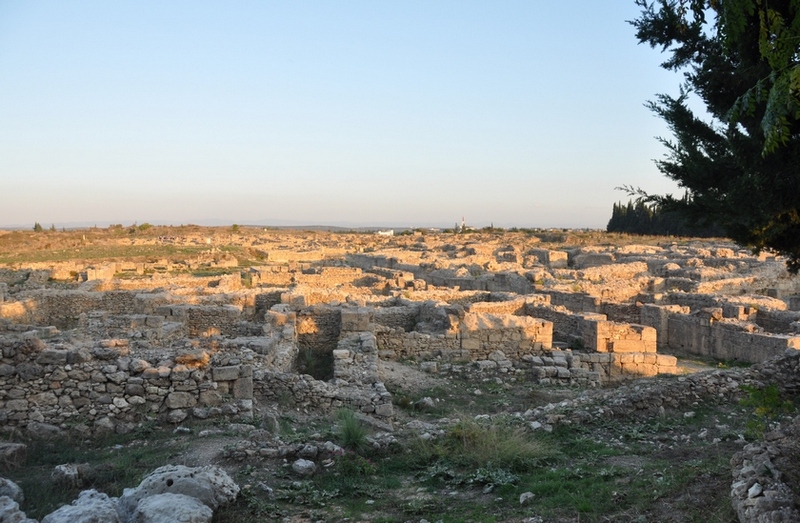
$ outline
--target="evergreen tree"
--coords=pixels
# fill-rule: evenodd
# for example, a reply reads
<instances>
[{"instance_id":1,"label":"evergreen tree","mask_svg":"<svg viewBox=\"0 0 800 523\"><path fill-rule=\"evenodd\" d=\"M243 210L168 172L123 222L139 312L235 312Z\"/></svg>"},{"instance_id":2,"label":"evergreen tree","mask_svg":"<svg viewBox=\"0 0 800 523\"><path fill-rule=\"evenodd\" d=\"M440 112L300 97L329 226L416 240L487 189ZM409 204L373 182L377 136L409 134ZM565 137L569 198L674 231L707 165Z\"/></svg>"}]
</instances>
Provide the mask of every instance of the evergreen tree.
<instances>
[{"instance_id":1,"label":"evergreen tree","mask_svg":"<svg viewBox=\"0 0 800 523\"><path fill-rule=\"evenodd\" d=\"M649 195L638 189L627 188L643 201L657 203L663 211L680 211L692 222L719 224L730 238L757 251L768 248L788 257L788 269L796 274L800 267L800 3L796 0L661 0L657 2L635 1L642 9L640 17L633 22L639 41L672 53L662 66L668 69L685 71L685 81L679 97L660 95L648 106L667 122L675 138L661 140L668 150L665 159L656 163L660 170L687 190L687 197L680 199L668 196ZM687 106L687 95L692 92L701 99L710 116L710 122L698 117Z\"/></svg>"}]
</instances>

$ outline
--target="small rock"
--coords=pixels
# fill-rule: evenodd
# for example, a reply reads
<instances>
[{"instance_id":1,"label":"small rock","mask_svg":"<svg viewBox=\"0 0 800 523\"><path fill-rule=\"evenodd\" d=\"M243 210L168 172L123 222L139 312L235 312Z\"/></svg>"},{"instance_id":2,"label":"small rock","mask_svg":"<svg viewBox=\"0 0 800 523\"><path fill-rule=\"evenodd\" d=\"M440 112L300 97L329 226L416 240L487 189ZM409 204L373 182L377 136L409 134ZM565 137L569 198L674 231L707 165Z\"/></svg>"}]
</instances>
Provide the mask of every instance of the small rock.
<instances>
[{"instance_id":1,"label":"small rock","mask_svg":"<svg viewBox=\"0 0 800 523\"><path fill-rule=\"evenodd\" d=\"M60 485L70 487L82 487L90 469L88 463L82 464L62 464L55 467L51 473L51 477L54 482Z\"/></svg>"},{"instance_id":2,"label":"small rock","mask_svg":"<svg viewBox=\"0 0 800 523\"><path fill-rule=\"evenodd\" d=\"M523 505L529 502L534 498L534 494L533 493L528 491L521 494L519 500L521 505Z\"/></svg>"},{"instance_id":3,"label":"small rock","mask_svg":"<svg viewBox=\"0 0 800 523\"><path fill-rule=\"evenodd\" d=\"M426 396L414 403L414 407L418 410L425 411L430 410L435 408L435 404L434 400L430 397Z\"/></svg>"},{"instance_id":4,"label":"small rock","mask_svg":"<svg viewBox=\"0 0 800 523\"><path fill-rule=\"evenodd\" d=\"M313 475L316 471L316 464L312 461L304 459L297 459L292 465L292 470L297 474L302 477L309 477Z\"/></svg>"},{"instance_id":5,"label":"small rock","mask_svg":"<svg viewBox=\"0 0 800 523\"><path fill-rule=\"evenodd\" d=\"M754 483L748 490L748 498L754 498L762 494L763 490L763 487L759 484L761 483Z\"/></svg>"}]
</instances>

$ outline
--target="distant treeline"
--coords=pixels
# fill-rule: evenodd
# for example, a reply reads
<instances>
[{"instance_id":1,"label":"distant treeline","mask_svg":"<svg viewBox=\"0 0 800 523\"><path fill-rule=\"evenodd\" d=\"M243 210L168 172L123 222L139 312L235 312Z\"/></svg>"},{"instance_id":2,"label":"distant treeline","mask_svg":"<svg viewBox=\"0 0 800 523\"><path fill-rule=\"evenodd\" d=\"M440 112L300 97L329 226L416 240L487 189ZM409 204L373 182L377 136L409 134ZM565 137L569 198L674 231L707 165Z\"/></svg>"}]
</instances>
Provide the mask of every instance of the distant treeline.
<instances>
[{"instance_id":1,"label":"distant treeline","mask_svg":"<svg viewBox=\"0 0 800 523\"><path fill-rule=\"evenodd\" d=\"M654 204L636 203L630 201L626 204L618 203L614 204L611 218L606 228L607 232L619 232L646 235L657 235L695 237L724 237L725 233L718 225L700 225L689 221L683 214L676 211L664 211Z\"/></svg>"}]
</instances>

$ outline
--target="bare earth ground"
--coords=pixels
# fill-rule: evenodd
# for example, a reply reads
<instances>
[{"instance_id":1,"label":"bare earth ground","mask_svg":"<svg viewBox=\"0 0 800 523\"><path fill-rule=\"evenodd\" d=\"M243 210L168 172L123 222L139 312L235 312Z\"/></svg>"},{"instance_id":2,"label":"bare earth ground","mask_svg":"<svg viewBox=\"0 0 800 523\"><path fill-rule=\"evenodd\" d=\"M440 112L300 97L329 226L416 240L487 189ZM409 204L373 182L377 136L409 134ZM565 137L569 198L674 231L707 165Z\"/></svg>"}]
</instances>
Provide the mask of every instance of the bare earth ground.
<instances>
[{"instance_id":1,"label":"bare earth ground","mask_svg":"<svg viewBox=\"0 0 800 523\"><path fill-rule=\"evenodd\" d=\"M713 458L724 464L742 447L743 439L731 438L713 445L668 445L676 440L681 441L702 431L709 424L717 424L724 415L731 415L738 409L735 404L722 409L700 423L681 428L667 423L648 432L636 433L640 428L636 422L602 425L591 429L591 438L602 441L618 441L621 453L592 461L589 466L616 470L614 501L624 507L627 487L644 474L652 477L654 483L682 481L671 476L670 470ZM654 501L645 512L635 509L609 514L599 521L633 522L658 521L678 523L695 521L722 522L737 521L731 510L728 495L731 483L729 468L725 465L692 478L676 492L665 494L653 491ZM430 393L441 395L437 399L469 412L477 407L471 397L476 389L487 388L485 383L477 385L455 377L422 373L414 366L397 362L382 362L381 375L388 389L396 395L406 395L415 399ZM523 384L502 389L490 387L492 410L516 409L560 401L586 393L582 390L559 388L534 390ZM243 438L229 435L210 438L193 438L178 459L187 465L220 464L234 477L241 474L242 464L225 458L225 449ZM363 514L363 520L332 516L336 507L328 506L326 519L320 519L320 511L311 513L298 506L299 514L285 515L281 521L297 523L316 521L381 521L381 514ZM446 488L437 494L446 495L451 502L466 501L491 506L499 503L497 495L472 488L456 492ZM406 488L393 494L402 496L407 502L417 501L427 507L437 495L414 485L414 478L407 478ZM499 522L546 521L564 523L581 521L580 514L562 514L543 519L537 516L519 517L509 516L506 511L498 511ZM425 416L413 411L401 411L396 424L397 429L414 419L430 419L437 416ZM694 371L712 368L698 362L691 362L686 365ZM280 474L281 463L272 463L265 468ZM424 518L409 518L405 521L420 521ZM390 516L383 514L387 521L395 521Z\"/></svg>"}]
</instances>

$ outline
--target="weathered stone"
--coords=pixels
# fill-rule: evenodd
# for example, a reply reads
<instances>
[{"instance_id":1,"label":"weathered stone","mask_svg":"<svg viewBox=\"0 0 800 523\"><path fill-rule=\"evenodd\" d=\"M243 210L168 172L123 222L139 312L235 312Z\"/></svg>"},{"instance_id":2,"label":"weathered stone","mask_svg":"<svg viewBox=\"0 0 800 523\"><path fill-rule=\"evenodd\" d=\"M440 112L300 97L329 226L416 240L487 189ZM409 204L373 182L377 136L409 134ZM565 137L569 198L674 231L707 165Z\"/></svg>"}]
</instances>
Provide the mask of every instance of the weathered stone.
<instances>
[{"instance_id":1,"label":"weathered stone","mask_svg":"<svg viewBox=\"0 0 800 523\"><path fill-rule=\"evenodd\" d=\"M40 353L36 360L39 365L67 365L68 350L47 349Z\"/></svg>"},{"instance_id":2,"label":"weathered stone","mask_svg":"<svg viewBox=\"0 0 800 523\"><path fill-rule=\"evenodd\" d=\"M299 459L292 463L292 469L295 473L301 477L309 477L314 475L316 471L316 464L312 461L304 459Z\"/></svg>"},{"instance_id":3,"label":"weathered stone","mask_svg":"<svg viewBox=\"0 0 800 523\"><path fill-rule=\"evenodd\" d=\"M26 431L29 436L35 439L53 439L63 437L65 431L54 425L35 421L31 421L26 427Z\"/></svg>"},{"instance_id":4,"label":"weathered stone","mask_svg":"<svg viewBox=\"0 0 800 523\"><path fill-rule=\"evenodd\" d=\"M210 523L213 516L213 510L196 498L181 494L167 492L143 498L137 505L129 523L171 523L175 522L188 523Z\"/></svg>"},{"instance_id":5,"label":"weathered stone","mask_svg":"<svg viewBox=\"0 0 800 523\"><path fill-rule=\"evenodd\" d=\"M36 520L28 518L24 512L20 510L17 502L7 496L0 496L0 522L7 523L36 523Z\"/></svg>"},{"instance_id":6,"label":"weathered stone","mask_svg":"<svg viewBox=\"0 0 800 523\"><path fill-rule=\"evenodd\" d=\"M24 495L23 491L16 483L9 479L4 478L0 478L0 497L6 496L18 503L22 503L24 500ZM3 521L2 517L0 517L0 521Z\"/></svg>"},{"instance_id":7,"label":"weathered stone","mask_svg":"<svg viewBox=\"0 0 800 523\"><path fill-rule=\"evenodd\" d=\"M105 494L92 489L81 492L77 500L73 501L71 505L66 505L61 507L54 512L47 515L42 519L41 523L120 523L120 521L116 506L113 499L110 498Z\"/></svg>"},{"instance_id":8,"label":"weathered stone","mask_svg":"<svg viewBox=\"0 0 800 523\"><path fill-rule=\"evenodd\" d=\"M173 409L168 412L166 416L166 420L170 423L175 424L179 423L185 420L188 416L187 410L183 409Z\"/></svg>"},{"instance_id":9,"label":"weathered stone","mask_svg":"<svg viewBox=\"0 0 800 523\"><path fill-rule=\"evenodd\" d=\"M167 397L165 403L166 407L170 409L180 409L191 408L197 404L197 400L194 394L187 392L172 392Z\"/></svg>"},{"instance_id":10,"label":"weathered stone","mask_svg":"<svg viewBox=\"0 0 800 523\"><path fill-rule=\"evenodd\" d=\"M67 464L57 465L53 470L51 474L51 479L56 483L65 487L69 487L73 488L83 486L90 470L88 463L82 464Z\"/></svg>"},{"instance_id":11,"label":"weathered stone","mask_svg":"<svg viewBox=\"0 0 800 523\"><path fill-rule=\"evenodd\" d=\"M252 378L239 378L234 381L233 390L232 389L234 399L251 399L253 396L253 382Z\"/></svg>"},{"instance_id":12,"label":"weathered stone","mask_svg":"<svg viewBox=\"0 0 800 523\"><path fill-rule=\"evenodd\" d=\"M215 390L205 390L200 392L199 397L199 404L206 406L216 406L222 404L223 399L221 394Z\"/></svg>"},{"instance_id":13,"label":"weathered stone","mask_svg":"<svg viewBox=\"0 0 800 523\"><path fill-rule=\"evenodd\" d=\"M212 376L215 381L231 381L239 378L239 374L240 370L239 366L227 366L223 367L214 367L212 371Z\"/></svg>"},{"instance_id":14,"label":"weathered stone","mask_svg":"<svg viewBox=\"0 0 800 523\"><path fill-rule=\"evenodd\" d=\"M234 501L239 492L239 488L223 470L214 466L209 466L192 468L179 465L168 465L157 469L149 475L134 489L125 489L118 502L119 512L126 522L133 515L137 506L143 499L165 493L180 494L194 498L213 510Z\"/></svg>"}]
</instances>

